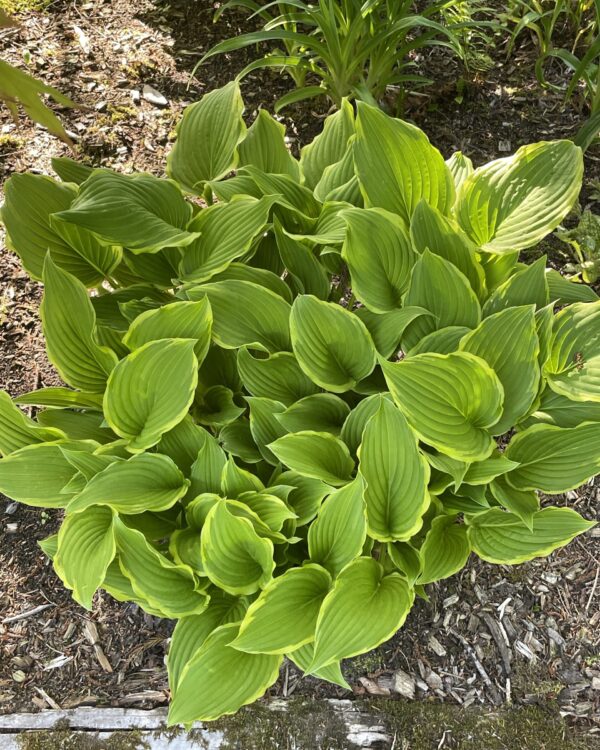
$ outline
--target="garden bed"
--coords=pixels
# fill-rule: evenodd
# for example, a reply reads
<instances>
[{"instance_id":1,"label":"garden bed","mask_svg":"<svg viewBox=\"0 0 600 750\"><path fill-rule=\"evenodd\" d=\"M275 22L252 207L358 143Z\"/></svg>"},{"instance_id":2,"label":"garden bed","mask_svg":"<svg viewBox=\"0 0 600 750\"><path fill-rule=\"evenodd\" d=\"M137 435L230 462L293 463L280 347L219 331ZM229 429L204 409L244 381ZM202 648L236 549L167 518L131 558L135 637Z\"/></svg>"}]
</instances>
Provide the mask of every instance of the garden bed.
<instances>
[{"instance_id":1,"label":"garden bed","mask_svg":"<svg viewBox=\"0 0 600 750\"><path fill-rule=\"evenodd\" d=\"M418 601L404 630L385 646L346 665L345 672L356 696L437 702L468 709L512 703L528 706L549 706L579 728L592 733L600 731L600 535L597 529L549 558L514 568L493 567L475 559L458 577L430 588L431 602ZM217 40L237 33L245 19L227 15L213 27L211 2L157 4L116 2L52 3L46 12L21 15L22 27L2 32L1 42L8 61L19 62L29 53L33 72L87 107L61 115L82 159L94 165L159 173L183 107L206 91L226 83L250 58L243 52L210 60L188 87L189 73L198 57ZM36 544L57 528L58 516L3 501L0 507L0 711L4 713L86 705L148 708L166 703L168 695L164 660L170 624L145 614L134 605L118 603L99 593L91 615L72 601ZM456 85L463 72L440 52L429 53L423 64L440 83L424 96L409 98L406 116L422 127L446 156L460 148L478 164L514 151L523 143L572 136L582 120L572 109L563 110L559 96L540 90L532 74L535 52L527 40L508 63L500 47L492 67ZM8 251L2 250L0 270L0 385L13 395L59 382L44 356L38 318L39 290ZM2 110L0 122L0 178L28 169L50 172L50 156L68 153L64 145L23 119L16 129ZM288 664L270 697L349 698L348 691L302 677ZM284 117L294 150L319 131L326 107L322 104L292 107ZM288 80L271 71L252 75L242 87L250 115L259 102L269 105L288 88ZM564 500L587 518L598 518L600 506L598 479ZM597 150L587 154L584 202L600 172ZM559 241L545 243L553 266L560 268L565 261ZM162 107L144 99L144 86L150 86L167 99Z\"/></svg>"}]
</instances>

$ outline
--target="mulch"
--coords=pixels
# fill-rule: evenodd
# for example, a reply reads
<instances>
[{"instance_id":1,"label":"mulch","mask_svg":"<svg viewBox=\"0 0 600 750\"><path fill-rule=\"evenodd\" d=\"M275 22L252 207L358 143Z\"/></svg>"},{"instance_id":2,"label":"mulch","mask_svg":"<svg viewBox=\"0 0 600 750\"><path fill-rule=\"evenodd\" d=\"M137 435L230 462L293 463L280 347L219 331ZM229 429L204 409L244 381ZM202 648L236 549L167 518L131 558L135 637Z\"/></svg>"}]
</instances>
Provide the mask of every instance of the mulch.
<instances>
[{"instance_id":1,"label":"mulch","mask_svg":"<svg viewBox=\"0 0 600 750\"><path fill-rule=\"evenodd\" d=\"M403 630L378 650L348 662L344 669L356 695L384 695L395 699L440 701L458 705L550 704L578 726L600 734L600 530L596 529L548 558L513 568L489 565L474 559L457 577L430 587L430 602L418 601ZM161 174L182 108L205 92L228 81L252 58L252 50L214 58L189 77L195 62L214 42L252 28L244 16L229 13L213 25L214 6L210 2L97 0L80 3L52 2L46 11L22 15L20 28L0 32L1 57L21 64L83 105L82 109L60 112L75 145L77 157L93 165ZM91 705L151 707L168 702L164 657L172 624L147 615L133 604L119 604L102 592L96 596L93 612L87 613L72 601L36 544L57 529L60 514L30 509L0 498L0 712ZM418 62L438 82L434 89L408 99L405 116L417 123L446 156L459 148L479 164L505 155L527 142L573 136L586 113L576 104L565 107L557 94L539 89L532 72L536 49L526 38L509 62L500 46L488 69L466 73L440 50L428 53ZM59 381L45 355L38 314L41 287L27 277L13 253L0 248L0 385L14 395ZM0 182L15 172L31 169L49 174L51 156L69 154L66 146L23 118L17 126L0 110ZM260 106L268 107L292 86L287 77L266 70L244 80L243 91L250 119ZM324 101L290 107L283 117L294 151L318 132L328 108ZM302 676L288 663L271 694L347 697L347 692ZM588 518L600 517L600 483L598 479L554 502L569 504ZM591 187L600 176L600 151L592 149L586 156L586 181L581 202L593 206ZM563 245L552 239L542 247L556 268L567 260ZM157 106L143 98L144 86L150 86L167 98L167 106ZM549 72L560 80L559 70Z\"/></svg>"}]
</instances>

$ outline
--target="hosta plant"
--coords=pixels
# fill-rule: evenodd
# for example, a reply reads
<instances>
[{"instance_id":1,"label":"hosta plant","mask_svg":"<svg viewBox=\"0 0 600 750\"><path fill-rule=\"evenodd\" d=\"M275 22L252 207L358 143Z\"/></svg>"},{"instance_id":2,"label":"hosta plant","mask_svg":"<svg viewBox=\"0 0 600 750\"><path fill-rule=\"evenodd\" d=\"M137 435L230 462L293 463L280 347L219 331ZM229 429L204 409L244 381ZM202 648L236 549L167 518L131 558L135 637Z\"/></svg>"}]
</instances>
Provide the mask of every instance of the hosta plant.
<instances>
[{"instance_id":1,"label":"hosta plant","mask_svg":"<svg viewBox=\"0 0 600 750\"><path fill-rule=\"evenodd\" d=\"M562 494L585 483L600 470L600 301L590 288L567 280L540 261L524 266L517 257L558 226L577 199L582 177L582 151L568 140L534 144L477 169L458 152L447 163L419 129L366 104L344 104L297 160L287 151L282 126L263 110L247 129L238 88L232 83L186 109L167 166L169 179L89 168L61 158L53 163L61 180L35 174L17 174L8 181L2 216L9 242L32 277L45 283L41 313L49 357L66 385L0 399L0 492L28 506L65 509L62 527L41 545L76 600L89 609L98 588L155 616L177 620L168 655L172 723L214 719L256 699L276 680L285 656L306 672L346 687L339 662L376 647L398 631L423 587L460 571L472 554L492 563L515 564L550 553L593 525L567 506ZM36 407L32 419L22 407Z\"/></svg>"}]
</instances>

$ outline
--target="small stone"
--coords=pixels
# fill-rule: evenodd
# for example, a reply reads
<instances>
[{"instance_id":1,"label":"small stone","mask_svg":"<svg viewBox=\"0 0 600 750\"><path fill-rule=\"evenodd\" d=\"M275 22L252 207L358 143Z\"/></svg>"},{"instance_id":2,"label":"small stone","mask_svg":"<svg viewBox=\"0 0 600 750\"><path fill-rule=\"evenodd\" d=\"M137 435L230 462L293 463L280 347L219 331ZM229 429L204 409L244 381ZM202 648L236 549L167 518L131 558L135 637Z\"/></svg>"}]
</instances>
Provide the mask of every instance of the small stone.
<instances>
[{"instance_id":1,"label":"small stone","mask_svg":"<svg viewBox=\"0 0 600 750\"><path fill-rule=\"evenodd\" d=\"M140 95L140 91L136 89L133 89L130 91L130 95L133 103L139 103L140 101L141 96Z\"/></svg>"},{"instance_id":2,"label":"small stone","mask_svg":"<svg viewBox=\"0 0 600 750\"><path fill-rule=\"evenodd\" d=\"M101 101L97 103L96 102L94 109L99 112L104 112L107 108L107 102L105 101Z\"/></svg>"},{"instance_id":3,"label":"small stone","mask_svg":"<svg viewBox=\"0 0 600 750\"><path fill-rule=\"evenodd\" d=\"M498 150L501 152L509 152L512 150L511 141L507 140L500 140L498 144Z\"/></svg>"},{"instance_id":4,"label":"small stone","mask_svg":"<svg viewBox=\"0 0 600 750\"><path fill-rule=\"evenodd\" d=\"M565 645L565 641L558 631L553 628L549 627L548 626L547 631L549 637L557 646L561 647Z\"/></svg>"},{"instance_id":5,"label":"small stone","mask_svg":"<svg viewBox=\"0 0 600 750\"><path fill-rule=\"evenodd\" d=\"M436 655L441 657L447 654L445 647L440 643L434 635L431 635L428 642L429 647Z\"/></svg>"},{"instance_id":6,"label":"small stone","mask_svg":"<svg viewBox=\"0 0 600 750\"><path fill-rule=\"evenodd\" d=\"M443 608L447 608L455 604L459 601L459 596L455 594L450 596L443 600Z\"/></svg>"},{"instance_id":7,"label":"small stone","mask_svg":"<svg viewBox=\"0 0 600 750\"><path fill-rule=\"evenodd\" d=\"M596 691L600 691L600 677L593 677L591 683L591 689Z\"/></svg>"},{"instance_id":8,"label":"small stone","mask_svg":"<svg viewBox=\"0 0 600 750\"><path fill-rule=\"evenodd\" d=\"M398 670L394 673L393 678L392 689L396 692L411 700L415 699L415 690L416 684L414 678L402 670Z\"/></svg>"},{"instance_id":9,"label":"small stone","mask_svg":"<svg viewBox=\"0 0 600 750\"><path fill-rule=\"evenodd\" d=\"M16 513L18 509L18 503L14 502L10 502L6 507L4 513L7 515L12 515Z\"/></svg>"},{"instance_id":10,"label":"small stone","mask_svg":"<svg viewBox=\"0 0 600 750\"><path fill-rule=\"evenodd\" d=\"M443 685L441 677L436 673L432 671L426 678L426 681L429 687L433 690L438 690L442 689L442 685Z\"/></svg>"},{"instance_id":11,"label":"small stone","mask_svg":"<svg viewBox=\"0 0 600 750\"><path fill-rule=\"evenodd\" d=\"M164 95L156 89L146 84L142 88L142 98L152 104L159 107L164 107L168 106L168 101Z\"/></svg>"},{"instance_id":12,"label":"small stone","mask_svg":"<svg viewBox=\"0 0 600 750\"><path fill-rule=\"evenodd\" d=\"M552 585L556 584L559 579L559 576L554 573L550 572L546 572L542 573L541 578L548 583Z\"/></svg>"},{"instance_id":13,"label":"small stone","mask_svg":"<svg viewBox=\"0 0 600 750\"><path fill-rule=\"evenodd\" d=\"M12 673L12 678L15 682L20 683L24 682L26 679L26 673L21 670L17 670Z\"/></svg>"},{"instance_id":14,"label":"small stone","mask_svg":"<svg viewBox=\"0 0 600 750\"><path fill-rule=\"evenodd\" d=\"M8 523L5 528L6 533L9 534L13 534L17 533L18 529L18 523Z\"/></svg>"}]
</instances>

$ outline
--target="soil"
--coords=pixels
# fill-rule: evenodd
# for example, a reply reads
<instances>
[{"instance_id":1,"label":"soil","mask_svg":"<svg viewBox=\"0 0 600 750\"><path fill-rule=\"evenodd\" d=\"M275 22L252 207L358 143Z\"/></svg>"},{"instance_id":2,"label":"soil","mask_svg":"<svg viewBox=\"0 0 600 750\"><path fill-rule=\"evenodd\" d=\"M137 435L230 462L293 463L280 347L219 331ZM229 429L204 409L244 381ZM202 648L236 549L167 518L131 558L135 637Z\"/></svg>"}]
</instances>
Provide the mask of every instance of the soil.
<instances>
[{"instance_id":1,"label":"soil","mask_svg":"<svg viewBox=\"0 0 600 750\"><path fill-rule=\"evenodd\" d=\"M600 531L595 530L549 558L513 568L488 565L476 559L452 580L429 587L430 602L418 601L404 629L388 645L344 665L355 694L441 702L466 707L509 703L550 706L579 730L600 736ZM205 92L228 81L254 57L253 49L211 59L191 77L194 64L215 42L253 28L244 15L229 12L213 25L214 5L206 0L165 2L113 0L68 3L58 0L42 11L19 13L20 27L0 31L0 54L11 63L26 64L30 72L74 98L83 108L59 113L75 145L76 157L95 166L107 165L123 171L162 172L182 108ZM26 617L0 624L0 712L91 704L148 707L168 702L164 660L171 624L146 615L133 604L119 604L100 592L89 614L72 601L36 544L58 527L59 516L0 500L0 621L25 613ZM573 136L586 114L577 100L566 107L558 94L540 89L533 73L535 47L525 36L521 45L508 62L501 37L487 68L466 72L442 50L425 53L419 64L437 82L435 87L407 100L405 116L423 128L446 157L459 148L479 164L510 153L526 142ZM0 249L0 385L13 395L59 382L45 356L38 315L40 286L29 280L13 253ZM22 117L17 125L0 109L0 182L15 172L30 170L51 173L50 157L69 154L68 147ZM246 78L242 85L249 119L292 87L288 78L269 69ZM290 107L283 116L294 151L318 132L329 106L324 101ZM271 694L348 697L348 692L300 675L289 663ZM589 518L599 518L600 480L595 480L561 500ZM594 207L593 182L600 178L600 150L595 146L586 154L586 178L581 203ZM542 248L558 269L567 259L562 243L551 238ZM144 85L151 85L169 100L160 108L139 97ZM560 83L560 70L550 72Z\"/></svg>"}]
</instances>

